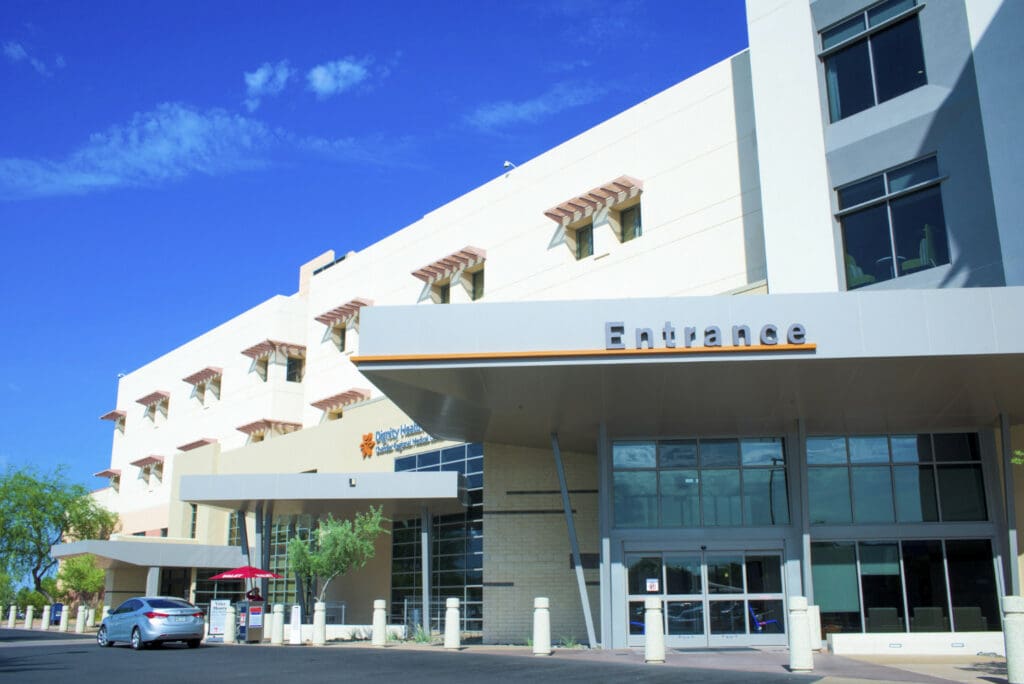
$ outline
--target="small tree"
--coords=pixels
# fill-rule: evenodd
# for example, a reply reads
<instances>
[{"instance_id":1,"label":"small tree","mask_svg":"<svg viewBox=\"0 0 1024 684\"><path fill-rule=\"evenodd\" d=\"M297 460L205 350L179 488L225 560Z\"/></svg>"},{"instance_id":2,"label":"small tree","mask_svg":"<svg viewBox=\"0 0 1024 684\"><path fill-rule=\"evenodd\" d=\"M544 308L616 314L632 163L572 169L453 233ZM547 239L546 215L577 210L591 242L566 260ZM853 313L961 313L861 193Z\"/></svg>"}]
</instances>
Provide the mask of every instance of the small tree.
<instances>
[{"instance_id":1,"label":"small tree","mask_svg":"<svg viewBox=\"0 0 1024 684\"><path fill-rule=\"evenodd\" d=\"M97 566L95 557L89 554L69 558L63 562L57 576L61 591L62 598L71 603L91 604L97 595L104 589L105 579L105 571Z\"/></svg>"},{"instance_id":2,"label":"small tree","mask_svg":"<svg viewBox=\"0 0 1024 684\"><path fill-rule=\"evenodd\" d=\"M387 521L382 514L382 507L371 507L368 513L356 513L353 520L339 520L330 515L321 520L317 529L309 542L296 538L289 540L287 548L289 563L299 578L310 587L320 586L318 601L323 601L328 587L333 579L352 570L363 567L375 555L375 541L380 534L389 532L381 524Z\"/></svg>"},{"instance_id":3,"label":"small tree","mask_svg":"<svg viewBox=\"0 0 1024 684\"><path fill-rule=\"evenodd\" d=\"M68 482L61 467L51 473L41 473L30 467L18 468L9 467L0 478L0 569L15 577L31 575L35 591L43 594L48 603L56 597L51 588L43 582L58 564L50 555L51 546L64 542L86 539L106 539L114 531L118 516L97 503L83 486Z\"/></svg>"}]
</instances>

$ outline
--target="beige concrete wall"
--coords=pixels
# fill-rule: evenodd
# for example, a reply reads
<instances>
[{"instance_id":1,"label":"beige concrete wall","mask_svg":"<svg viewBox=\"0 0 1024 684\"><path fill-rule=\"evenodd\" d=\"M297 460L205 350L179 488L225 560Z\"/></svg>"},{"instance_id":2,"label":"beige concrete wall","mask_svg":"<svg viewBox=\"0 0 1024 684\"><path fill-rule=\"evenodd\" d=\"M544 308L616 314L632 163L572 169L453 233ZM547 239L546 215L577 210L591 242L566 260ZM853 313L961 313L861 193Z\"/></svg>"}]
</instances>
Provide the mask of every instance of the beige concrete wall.
<instances>
[{"instance_id":1,"label":"beige concrete wall","mask_svg":"<svg viewBox=\"0 0 1024 684\"><path fill-rule=\"evenodd\" d=\"M375 555L365 567L337 578L329 585L326 597L328 601L346 601L346 620L348 624L372 624L373 600L378 599L386 599L390 611L391 560L392 554L391 535L387 534L380 537L375 546Z\"/></svg>"},{"instance_id":2,"label":"beige concrete wall","mask_svg":"<svg viewBox=\"0 0 1024 684\"><path fill-rule=\"evenodd\" d=\"M586 630L575 573L570 564L571 550L552 450L522 448L488 443L485 447L484 506L484 643L523 643L531 636L533 599L540 595L551 599L551 630L553 641L569 636L582 644L586 641ZM598 507L598 464L596 454L566 452L563 456L581 553L595 554L599 553ZM598 571L585 570L592 613L596 626L600 625Z\"/></svg>"},{"instance_id":3,"label":"beige concrete wall","mask_svg":"<svg viewBox=\"0 0 1024 684\"><path fill-rule=\"evenodd\" d=\"M120 566L106 570L104 605L114 608L127 599L136 596L144 596L146 592L146 583L148 571L146 567Z\"/></svg>"}]
</instances>

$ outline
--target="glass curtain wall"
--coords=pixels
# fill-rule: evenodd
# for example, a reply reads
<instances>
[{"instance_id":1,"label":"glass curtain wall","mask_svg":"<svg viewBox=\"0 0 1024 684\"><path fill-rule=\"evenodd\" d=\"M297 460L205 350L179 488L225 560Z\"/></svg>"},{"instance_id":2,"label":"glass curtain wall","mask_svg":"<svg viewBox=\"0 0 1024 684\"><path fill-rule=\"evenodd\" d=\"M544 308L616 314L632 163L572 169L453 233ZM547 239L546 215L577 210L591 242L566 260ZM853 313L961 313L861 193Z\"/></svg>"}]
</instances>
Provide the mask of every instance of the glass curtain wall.
<instances>
[{"instance_id":1,"label":"glass curtain wall","mask_svg":"<svg viewBox=\"0 0 1024 684\"><path fill-rule=\"evenodd\" d=\"M303 587L305 596L298 595L298 584L295 574L290 568L287 555L287 542L293 538L297 537L308 543L311 541L315 523L313 517L308 514L275 516L270 535L270 546L269 569L283 578L268 580L267 602L271 604L281 603L286 604L298 603L304 606L303 614L309 613L306 607L312 607L313 587Z\"/></svg>"},{"instance_id":2,"label":"glass curtain wall","mask_svg":"<svg viewBox=\"0 0 1024 684\"><path fill-rule=\"evenodd\" d=\"M455 471L465 474L470 505L465 513L434 517L432 531L431 566L432 625L437 631L443 628L444 599L454 597L461 599L462 630L468 632L482 632L483 610L482 596L483 576L483 476L484 454L482 444L472 443L395 459L395 472ZM419 519L392 522L392 578L391 619L395 622L418 622L412 613L421 609L422 597L422 561Z\"/></svg>"}]
</instances>

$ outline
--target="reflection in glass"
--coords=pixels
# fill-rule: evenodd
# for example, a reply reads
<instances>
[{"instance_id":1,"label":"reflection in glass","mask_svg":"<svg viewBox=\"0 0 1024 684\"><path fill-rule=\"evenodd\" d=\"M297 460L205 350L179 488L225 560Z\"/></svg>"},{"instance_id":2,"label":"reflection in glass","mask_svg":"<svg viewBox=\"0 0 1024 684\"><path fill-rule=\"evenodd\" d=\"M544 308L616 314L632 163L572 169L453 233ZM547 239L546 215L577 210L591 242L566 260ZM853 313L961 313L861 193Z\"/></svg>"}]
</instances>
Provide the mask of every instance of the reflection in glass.
<instances>
[{"instance_id":1,"label":"reflection in glass","mask_svg":"<svg viewBox=\"0 0 1024 684\"><path fill-rule=\"evenodd\" d=\"M633 595L644 594L660 594L664 592L661 584L662 570L661 559L657 557L627 557L627 566L629 593ZM652 588L648 592L648 587Z\"/></svg>"},{"instance_id":2,"label":"reflection in glass","mask_svg":"<svg viewBox=\"0 0 1024 684\"><path fill-rule=\"evenodd\" d=\"M851 436L849 440L850 460L852 464L869 463L889 463L889 456L888 441L886 436Z\"/></svg>"},{"instance_id":3,"label":"reflection in glass","mask_svg":"<svg viewBox=\"0 0 1024 684\"><path fill-rule=\"evenodd\" d=\"M943 521L983 521L987 519L986 505L982 474L980 465L953 465L951 466L938 466L937 473Z\"/></svg>"},{"instance_id":4,"label":"reflection in glass","mask_svg":"<svg viewBox=\"0 0 1024 684\"><path fill-rule=\"evenodd\" d=\"M671 595L688 594L702 594L701 565L700 558L696 556L677 556L667 555L665 559L666 579L666 593Z\"/></svg>"},{"instance_id":5,"label":"reflection in glass","mask_svg":"<svg viewBox=\"0 0 1024 684\"><path fill-rule=\"evenodd\" d=\"M698 601L670 601L666 603L667 623L667 634L672 635L703 635L704 631L703 612L703 603Z\"/></svg>"},{"instance_id":6,"label":"reflection in glass","mask_svg":"<svg viewBox=\"0 0 1024 684\"><path fill-rule=\"evenodd\" d=\"M902 545L907 603L911 614L910 627L911 632L944 632L950 630L942 547L941 541L935 540L925 541L904 541Z\"/></svg>"},{"instance_id":7,"label":"reflection in glass","mask_svg":"<svg viewBox=\"0 0 1024 684\"><path fill-rule=\"evenodd\" d=\"M932 458L930 435L926 434L918 435L891 435L890 439L893 463L901 463L930 462Z\"/></svg>"},{"instance_id":8,"label":"reflection in glass","mask_svg":"<svg viewBox=\"0 0 1024 684\"><path fill-rule=\"evenodd\" d=\"M697 445L696 440L667 440L659 443L659 467L664 468L677 468L682 467L697 468Z\"/></svg>"},{"instance_id":9,"label":"reflection in glass","mask_svg":"<svg viewBox=\"0 0 1024 684\"><path fill-rule=\"evenodd\" d=\"M743 571L742 560L737 557L707 556L708 590L710 594L739 593L743 592Z\"/></svg>"},{"instance_id":10,"label":"reflection in glass","mask_svg":"<svg viewBox=\"0 0 1024 684\"><path fill-rule=\"evenodd\" d=\"M698 470L680 470L678 471L663 471L660 475L661 505L661 526L666 527L696 527L700 525L699 490Z\"/></svg>"},{"instance_id":11,"label":"reflection in glass","mask_svg":"<svg viewBox=\"0 0 1024 684\"><path fill-rule=\"evenodd\" d=\"M657 527L657 473L653 471L616 471L613 476L614 496L614 514L616 527Z\"/></svg>"},{"instance_id":12,"label":"reflection in glass","mask_svg":"<svg viewBox=\"0 0 1024 684\"><path fill-rule=\"evenodd\" d=\"M850 290L877 282L892 279L895 275L892 265L892 249L887 206L881 204L842 217L843 239L844 245L847 286Z\"/></svg>"},{"instance_id":13,"label":"reflection in glass","mask_svg":"<svg viewBox=\"0 0 1024 684\"><path fill-rule=\"evenodd\" d=\"M779 556L773 555L746 555L746 572L747 592L752 594L763 593L782 593L781 564Z\"/></svg>"},{"instance_id":14,"label":"reflection in glass","mask_svg":"<svg viewBox=\"0 0 1024 684\"><path fill-rule=\"evenodd\" d=\"M829 56L825 61L827 88L829 100L830 120L834 122L866 109L874 105L874 97L868 43L867 38Z\"/></svg>"},{"instance_id":15,"label":"reflection in glass","mask_svg":"<svg viewBox=\"0 0 1024 684\"><path fill-rule=\"evenodd\" d=\"M889 466L852 468L852 481L853 485L855 521L859 523L894 522L891 474Z\"/></svg>"},{"instance_id":16,"label":"reflection in glass","mask_svg":"<svg viewBox=\"0 0 1024 684\"><path fill-rule=\"evenodd\" d=\"M982 540L951 540L945 542L955 631L999 631L1001 627L991 545L988 539Z\"/></svg>"},{"instance_id":17,"label":"reflection in glass","mask_svg":"<svg viewBox=\"0 0 1024 684\"><path fill-rule=\"evenodd\" d=\"M745 601L713 601L709 602L710 631L712 635L721 634L745 634L746 628Z\"/></svg>"},{"instance_id":18,"label":"reflection in glass","mask_svg":"<svg viewBox=\"0 0 1024 684\"><path fill-rule=\"evenodd\" d=\"M755 439L744 439L740 441L742 464L746 466L753 466L762 465L769 466L780 465L784 463L783 443L781 438L759 438Z\"/></svg>"},{"instance_id":19,"label":"reflection in glass","mask_svg":"<svg viewBox=\"0 0 1024 684\"><path fill-rule=\"evenodd\" d=\"M641 635L645 634L645 609L643 601L630 601L628 606L629 616L629 635Z\"/></svg>"},{"instance_id":20,"label":"reflection in glass","mask_svg":"<svg viewBox=\"0 0 1024 684\"><path fill-rule=\"evenodd\" d=\"M700 449L701 467L706 468L712 467L735 466L739 464L739 456L738 441L734 439L708 439L700 441Z\"/></svg>"},{"instance_id":21,"label":"reflection in glass","mask_svg":"<svg viewBox=\"0 0 1024 684\"><path fill-rule=\"evenodd\" d=\"M612 446L614 468L654 468L656 464L655 442L615 442Z\"/></svg>"},{"instance_id":22,"label":"reflection in glass","mask_svg":"<svg viewBox=\"0 0 1024 684\"><path fill-rule=\"evenodd\" d=\"M861 632L860 605L855 547L853 542L813 542L811 551L812 576L815 602L820 606L823 633L836 632Z\"/></svg>"},{"instance_id":23,"label":"reflection in glass","mask_svg":"<svg viewBox=\"0 0 1024 684\"><path fill-rule=\"evenodd\" d=\"M934 434L935 450L935 457L937 461L980 461L980 456L977 433L956 433L954 434Z\"/></svg>"},{"instance_id":24,"label":"reflection in glass","mask_svg":"<svg viewBox=\"0 0 1024 684\"><path fill-rule=\"evenodd\" d=\"M812 465L835 464L845 464L847 460L846 441L844 437L838 436L830 436L826 437L807 437L807 462Z\"/></svg>"},{"instance_id":25,"label":"reflection in glass","mask_svg":"<svg viewBox=\"0 0 1024 684\"><path fill-rule=\"evenodd\" d=\"M744 524L750 526L759 526L785 524L789 523L788 505L785 470L781 468L769 469L745 469L743 475L743 498Z\"/></svg>"},{"instance_id":26,"label":"reflection in glass","mask_svg":"<svg viewBox=\"0 0 1024 684\"><path fill-rule=\"evenodd\" d=\"M875 65L876 85L879 103L884 102L927 83L918 19L914 16L891 27L874 34L871 39L871 48Z\"/></svg>"},{"instance_id":27,"label":"reflection in glass","mask_svg":"<svg viewBox=\"0 0 1024 684\"><path fill-rule=\"evenodd\" d=\"M861 584L866 616L866 632L901 632L905 630L903 595L900 579L899 549L897 543L870 543L860 542Z\"/></svg>"},{"instance_id":28,"label":"reflection in glass","mask_svg":"<svg viewBox=\"0 0 1024 684\"><path fill-rule=\"evenodd\" d=\"M934 473L932 466L897 466L893 468L896 496L897 518L899 522L934 522L939 520L936 499Z\"/></svg>"},{"instance_id":29,"label":"reflection in glass","mask_svg":"<svg viewBox=\"0 0 1024 684\"><path fill-rule=\"evenodd\" d=\"M783 611L783 602L779 600L752 600L748 602L750 617L750 633L757 633L781 634L785 632L785 617Z\"/></svg>"},{"instance_id":30,"label":"reflection in glass","mask_svg":"<svg viewBox=\"0 0 1024 684\"><path fill-rule=\"evenodd\" d=\"M730 526L742 524L739 475L739 469L728 469L724 470L703 470L702 495L704 526Z\"/></svg>"},{"instance_id":31,"label":"reflection in glass","mask_svg":"<svg viewBox=\"0 0 1024 684\"><path fill-rule=\"evenodd\" d=\"M813 467L808 469L808 482L810 523L815 524L848 523L852 521L849 485L849 472L847 468Z\"/></svg>"}]
</instances>

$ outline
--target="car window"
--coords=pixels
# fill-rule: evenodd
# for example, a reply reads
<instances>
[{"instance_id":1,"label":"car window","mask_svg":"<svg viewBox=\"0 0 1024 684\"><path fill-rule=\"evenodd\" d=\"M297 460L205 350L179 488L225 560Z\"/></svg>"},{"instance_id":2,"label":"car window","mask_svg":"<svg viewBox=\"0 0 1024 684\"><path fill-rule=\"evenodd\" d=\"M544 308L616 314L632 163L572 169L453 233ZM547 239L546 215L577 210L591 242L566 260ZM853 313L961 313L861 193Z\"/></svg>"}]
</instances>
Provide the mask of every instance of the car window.
<instances>
[{"instance_id":1,"label":"car window","mask_svg":"<svg viewBox=\"0 0 1024 684\"><path fill-rule=\"evenodd\" d=\"M132 609L131 605L133 602L133 600L128 600L119 605L119 606L111 612L114 614L122 614L128 612Z\"/></svg>"},{"instance_id":2,"label":"car window","mask_svg":"<svg viewBox=\"0 0 1024 684\"><path fill-rule=\"evenodd\" d=\"M150 599L148 602L149 606L153 608L194 608L194 606L187 601L176 599Z\"/></svg>"}]
</instances>

